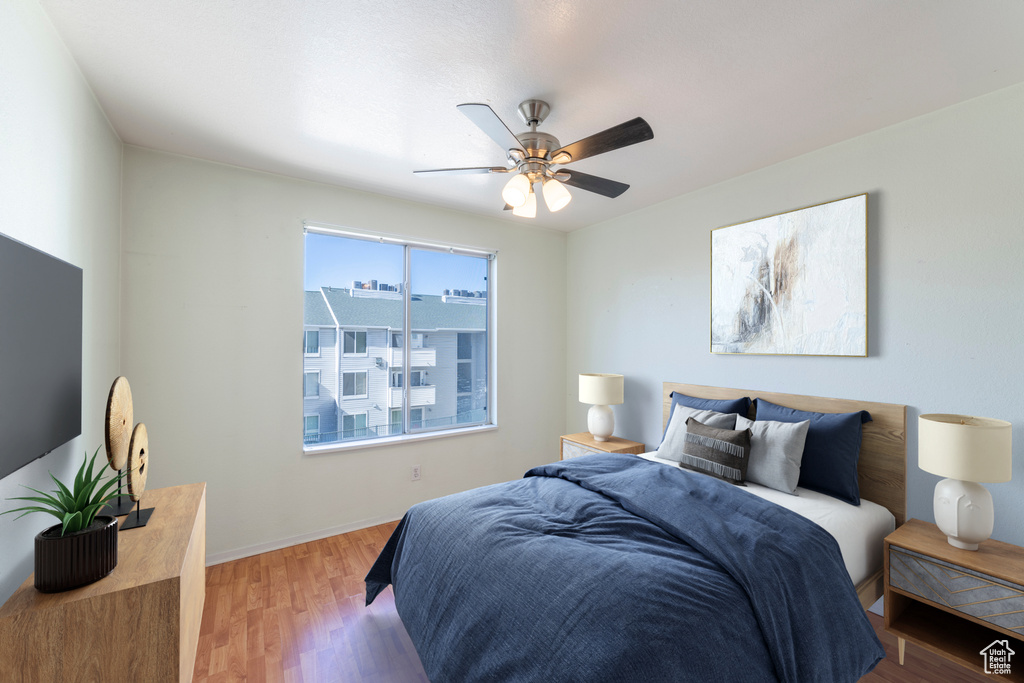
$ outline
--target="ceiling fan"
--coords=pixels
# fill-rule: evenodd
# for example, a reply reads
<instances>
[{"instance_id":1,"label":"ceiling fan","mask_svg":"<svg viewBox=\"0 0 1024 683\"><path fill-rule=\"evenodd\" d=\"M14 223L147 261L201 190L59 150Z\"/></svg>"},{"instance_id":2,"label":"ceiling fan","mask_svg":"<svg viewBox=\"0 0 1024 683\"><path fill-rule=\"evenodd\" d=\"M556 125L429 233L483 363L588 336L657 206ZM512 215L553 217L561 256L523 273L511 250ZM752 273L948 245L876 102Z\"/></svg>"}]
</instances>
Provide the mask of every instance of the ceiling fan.
<instances>
[{"instance_id":1,"label":"ceiling fan","mask_svg":"<svg viewBox=\"0 0 1024 683\"><path fill-rule=\"evenodd\" d=\"M546 206L552 213L565 207L571 200L567 185L612 198L619 197L630 185L566 168L553 168L651 139L654 132L643 118L638 117L565 146L561 146L555 136L536 130L551 111L547 102L530 98L519 105L518 112L529 130L518 135L514 134L488 105L477 103L460 104L456 107L504 150L509 166L456 168L420 170L413 173L464 174L515 173L502 190L506 210L512 209L514 215L531 218L536 216L537 202L533 187L539 181Z\"/></svg>"}]
</instances>

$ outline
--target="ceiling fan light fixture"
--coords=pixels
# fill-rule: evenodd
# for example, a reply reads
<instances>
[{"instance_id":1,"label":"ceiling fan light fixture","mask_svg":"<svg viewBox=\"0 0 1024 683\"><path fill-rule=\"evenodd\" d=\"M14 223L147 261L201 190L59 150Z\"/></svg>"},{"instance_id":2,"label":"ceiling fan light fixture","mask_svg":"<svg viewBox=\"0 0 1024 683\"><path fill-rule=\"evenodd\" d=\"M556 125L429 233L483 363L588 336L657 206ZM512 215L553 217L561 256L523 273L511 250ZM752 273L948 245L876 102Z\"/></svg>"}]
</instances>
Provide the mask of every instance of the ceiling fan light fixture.
<instances>
[{"instance_id":1,"label":"ceiling fan light fixture","mask_svg":"<svg viewBox=\"0 0 1024 683\"><path fill-rule=\"evenodd\" d=\"M536 195L533 191L531 186L525 202L520 206L514 208L512 212L515 216L527 218L536 218L537 204Z\"/></svg>"},{"instance_id":2,"label":"ceiling fan light fixture","mask_svg":"<svg viewBox=\"0 0 1024 683\"><path fill-rule=\"evenodd\" d=\"M502 192L502 197L506 203L516 208L522 207L528 201L528 197L532 194L532 187L526 175L521 173L516 173L506 184Z\"/></svg>"},{"instance_id":3,"label":"ceiling fan light fixture","mask_svg":"<svg viewBox=\"0 0 1024 683\"><path fill-rule=\"evenodd\" d=\"M553 178L549 178L543 183L542 190L544 199L549 211L556 212L568 205L572 198L571 195L562 183Z\"/></svg>"}]
</instances>

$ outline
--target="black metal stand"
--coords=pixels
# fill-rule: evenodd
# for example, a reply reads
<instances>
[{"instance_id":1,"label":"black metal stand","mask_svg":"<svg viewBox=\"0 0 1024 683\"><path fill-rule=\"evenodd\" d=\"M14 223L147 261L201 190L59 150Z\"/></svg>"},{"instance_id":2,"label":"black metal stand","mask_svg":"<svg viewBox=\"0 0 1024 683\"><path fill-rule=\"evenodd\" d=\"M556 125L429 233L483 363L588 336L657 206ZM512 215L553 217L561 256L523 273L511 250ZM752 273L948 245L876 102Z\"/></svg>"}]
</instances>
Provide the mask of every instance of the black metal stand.
<instances>
[{"instance_id":1,"label":"black metal stand","mask_svg":"<svg viewBox=\"0 0 1024 683\"><path fill-rule=\"evenodd\" d=\"M107 504L97 515L108 515L117 517L129 514L134 506L128 494L122 494L122 474L123 470L118 470L118 495L110 501Z\"/></svg>"},{"instance_id":2,"label":"black metal stand","mask_svg":"<svg viewBox=\"0 0 1024 683\"><path fill-rule=\"evenodd\" d=\"M130 512L125 520L120 527L120 531L143 527L146 526L156 508L152 508L140 510L139 507L140 503L138 501L134 510Z\"/></svg>"}]
</instances>

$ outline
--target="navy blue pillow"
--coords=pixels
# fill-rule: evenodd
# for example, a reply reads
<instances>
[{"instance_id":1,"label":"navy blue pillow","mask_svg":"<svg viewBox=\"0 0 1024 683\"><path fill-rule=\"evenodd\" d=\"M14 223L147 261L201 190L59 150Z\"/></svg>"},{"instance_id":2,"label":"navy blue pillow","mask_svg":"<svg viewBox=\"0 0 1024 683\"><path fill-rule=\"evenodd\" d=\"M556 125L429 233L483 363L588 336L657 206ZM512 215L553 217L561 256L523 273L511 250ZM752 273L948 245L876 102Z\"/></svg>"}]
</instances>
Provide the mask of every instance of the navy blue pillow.
<instances>
[{"instance_id":1,"label":"navy blue pillow","mask_svg":"<svg viewBox=\"0 0 1024 683\"><path fill-rule=\"evenodd\" d=\"M759 398L754 400L757 421L800 422L810 420L800 471L799 486L832 496L854 505L860 505L857 466L862 436L861 425L873 419L867 411L848 413L822 413L802 411L774 404Z\"/></svg>"},{"instance_id":2,"label":"navy blue pillow","mask_svg":"<svg viewBox=\"0 0 1024 683\"><path fill-rule=\"evenodd\" d=\"M690 396L676 392L671 392L670 396L672 400L670 410L669 423L674 412L674 408L677 404L699 410L709 410L725 414L734 413L747 417L751 401L747 396L739 399L729 400L704 399ZM668 422L666 424L662 439L667 434Z\"/></svg>"}]
</instances>

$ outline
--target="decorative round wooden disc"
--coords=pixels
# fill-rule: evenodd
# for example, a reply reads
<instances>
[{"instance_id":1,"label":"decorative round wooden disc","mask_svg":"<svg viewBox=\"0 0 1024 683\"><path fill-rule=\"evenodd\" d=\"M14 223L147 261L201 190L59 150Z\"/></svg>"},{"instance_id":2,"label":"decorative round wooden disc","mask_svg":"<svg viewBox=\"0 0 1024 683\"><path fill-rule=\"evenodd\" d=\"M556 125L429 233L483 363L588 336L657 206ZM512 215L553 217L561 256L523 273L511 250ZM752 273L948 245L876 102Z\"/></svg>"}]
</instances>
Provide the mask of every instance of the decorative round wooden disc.
<instances>
[{"instance_id":1,"label":"decorative round wooden disc","mask_svg":"<svg viewBox=\"0 0 1024 683\"><path fill-rule=\"evenodd\" d=\"M128 489L130 497L133 502L139 501L145 489L148 472L149 447L147 430L144 423L138 423L132 432L128 455Z\"/></svg>"},{"instance_id":2,"label":"decorative round wooden disc","mask_svg":"<svg viewBox=\"0 0 1024 683\"><path fill-rule=\"evenodd\" d=\"M105 434L105 446L109 464L112 469L119 470L124 468L128 457L133 421L133 405L130 387L127 379L120 375L114 382L110 390L106 407Z\"/></svg>"}]
</instances>

